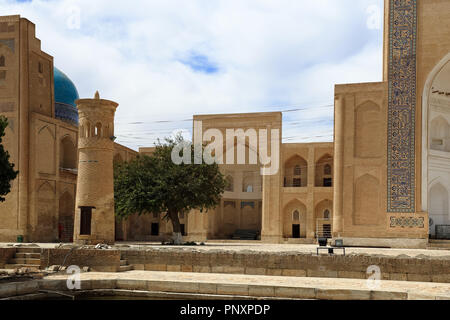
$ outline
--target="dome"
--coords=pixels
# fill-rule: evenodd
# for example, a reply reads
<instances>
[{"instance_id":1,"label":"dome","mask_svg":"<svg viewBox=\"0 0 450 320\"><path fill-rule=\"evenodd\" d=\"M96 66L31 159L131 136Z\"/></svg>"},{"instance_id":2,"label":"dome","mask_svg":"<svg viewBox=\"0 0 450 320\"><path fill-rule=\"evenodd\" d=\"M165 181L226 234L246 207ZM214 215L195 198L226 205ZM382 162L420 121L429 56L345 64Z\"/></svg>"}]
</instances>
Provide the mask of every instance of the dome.
<instances>
[{"instance_id":1,"label":"dome","mask_svg":"<svg viewBox=\"0 0 450 320\"><path fill-rule=\"evenodd\" d=\"M78 125L78 111L76 107L75 101L79 98L78 92L73 82L61 71L55 67L54 70L54 84L55 106L55 114L56 118L69 122L73 124Z\"/></svg>"}]
</instances>

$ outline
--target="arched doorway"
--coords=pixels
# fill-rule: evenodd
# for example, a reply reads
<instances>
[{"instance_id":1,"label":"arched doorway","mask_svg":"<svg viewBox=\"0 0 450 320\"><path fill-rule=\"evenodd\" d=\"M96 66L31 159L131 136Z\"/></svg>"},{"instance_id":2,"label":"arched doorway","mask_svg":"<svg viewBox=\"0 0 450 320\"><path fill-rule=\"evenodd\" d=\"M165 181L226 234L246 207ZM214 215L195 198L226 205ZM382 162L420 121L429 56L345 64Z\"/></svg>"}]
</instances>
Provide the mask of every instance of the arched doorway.
<instances>
[{"instance_id":1,"label":"arched doorway","mask_svg":"<svg viewBox=\"0 0 450 320\"><path fill-rule=\"evenodd\" d=\"M429 232L430 238L435 238L437 229L441 230L450 224L449 198L450 180L450 53L437 64L428 77L424 88L422 106L422 210L429 212ZM445 234L439 234L440 238L450 239L450 230Z\"/></svg>"},{"instance_id":2,"label":"arched doorway","mask_svg":"<svg viewBox=\"0 0 450 320\"><path fill-rule=\"evenodd\" d=\"M288 239L291 238L295 239L307 237L307 226L306 207L301 201L297 200L292 200L284 207L283 212L283 237Z\"/></svg>"},{"instance_id":3,"label":"arched doorway","mask_svg":"<svg viewBox=\"0 0 450 320\"><path fill-rule=\"evenodd\" d=\"M315 210L315 234L316 238L323 237L328 238L332 238L332 209L333 205L331 200L326 199L321 201L316 205Z\"/></svg>"}]
</instances>

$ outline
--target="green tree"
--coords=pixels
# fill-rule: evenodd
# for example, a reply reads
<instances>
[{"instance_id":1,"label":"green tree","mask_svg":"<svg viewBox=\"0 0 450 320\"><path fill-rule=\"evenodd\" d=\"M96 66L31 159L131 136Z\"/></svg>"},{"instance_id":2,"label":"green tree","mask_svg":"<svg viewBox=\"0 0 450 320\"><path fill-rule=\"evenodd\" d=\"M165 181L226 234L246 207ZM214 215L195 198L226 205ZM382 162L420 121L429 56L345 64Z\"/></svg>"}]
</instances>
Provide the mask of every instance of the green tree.
<instances>
[{"instance_id":1,"label":"green tree","mask_svg":"<svg viewBox=\"0 0 450 320\"><path fill-rule=\"evenodd\" d=\"M225 189L227 183L217 164L194 164L193 158L194 152L191 152L191 164L182 163L178 165L173 162L171 156L173 148L178 144L186 143L180 135L173 139L165 138L165 143L158 142L154 153L150 156L140 156L129 162L121 164L116 164L114 172L115 211L117 216L125 218L133 214L144 214L151 213L164 214L166 219L171 221L173 228L173 239L175 244L181 244L182 238L179 217L180 212L187 213L191 210L207 211L217 206Z\"/></svg>"},{"instance_id":2,"label":"green tree","mask_svg":"<svg viewBox=\"0 0 450 320\"><path fill-rule=\"evenodd\" d=\"M2 142L3 138L5 135L5 130L8 124L7 118L3 116L0 116L0 202L5 202L5 197L11 190L11 182L17 177L18 171L14 171L14 164L10 163L9 159L10 157L9 153L4 149Z\"/></svg>"}]
</instances>

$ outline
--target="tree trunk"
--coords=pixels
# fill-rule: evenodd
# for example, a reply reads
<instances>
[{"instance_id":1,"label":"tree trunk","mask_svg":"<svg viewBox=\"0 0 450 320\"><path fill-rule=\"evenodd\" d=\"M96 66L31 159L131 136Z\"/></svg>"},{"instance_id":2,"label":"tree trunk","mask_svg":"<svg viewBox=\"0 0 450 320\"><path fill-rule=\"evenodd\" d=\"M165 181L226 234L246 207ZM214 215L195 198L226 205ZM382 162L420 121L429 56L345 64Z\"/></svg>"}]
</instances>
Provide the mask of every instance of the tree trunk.
<instances>
[{"instance_id":1,"label":"tree trunk","mask_svg":"<svg viewBox=\"0 0 450 320\"><path fill-rule=\"evenodd\" d=\"M182 237L180 223L178 213L176 210L169 210L168 212L170 220L171 220L173 228L173 238L174 244L178 245L182 244Z\"/></svg>"}]
</instances>

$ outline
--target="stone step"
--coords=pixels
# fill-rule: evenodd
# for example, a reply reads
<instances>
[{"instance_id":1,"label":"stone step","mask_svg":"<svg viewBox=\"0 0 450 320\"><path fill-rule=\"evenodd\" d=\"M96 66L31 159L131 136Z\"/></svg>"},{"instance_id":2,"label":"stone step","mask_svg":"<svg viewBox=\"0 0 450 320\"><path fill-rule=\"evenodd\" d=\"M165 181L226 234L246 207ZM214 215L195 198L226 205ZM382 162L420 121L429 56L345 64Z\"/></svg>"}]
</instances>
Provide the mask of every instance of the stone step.
<instances>
[{"instance_id":1,"label":"stone step","mask_svg":"<svg viewBox=\"0 0 450 320\"><path fill-rule=\"evenodd\" d=\"M32 258L17 258L17 257L12 259L8 262L11 264L18 264L35 265L40 265L41 261L39 257L38 259Z\"/></svg>"},{"instance_id":2,"label":"stone step","mask_svg":"<svg viewBox=\"0 0 450 320\"><path fill-rule=\"evenodd\" d=\"M126 259L121 259L120 262L120 266L123 266L128 265L128 260Z\"/></svg>"},{"instance_id":3,"label":"stone step","mask_svg":"<svg viewBox=\"0 0 450 320\"><path fill-rule=\"evenodd\" d=\"M20 247L16 249L16 253L39 253L40 255L41 251L41 248L24 248Z\"/></svg>"},{"instance_id":4,"label":"stone step","mask_svg":"<svg viewBox=\"0 0 450 320\"><path fill-rule=\"evenodd\" d=\"M30 264L5 264L5 269L10 269L27 268L40 269L40 265Z\"/></svg>"},{"instance_id":5,"label":"stone step","mask_svg":"<svg viewBox=\"0 0 450 320\"><path fill-rule=\"evenodd\" d=\"M119 268L119 272L122 272L134 270L134 267L131 265L121 265Z\"/></svg>"},{"instance_id":6,"label":"stone step","mask_svg":"<svg viewBox=\"0 0 450 320\"><path fill-rule=\"evenodd\" d=\"M29 259L40 259L41 255L40 253L16 253L15 256L16 258Z\"/></svg>"}]
</instances>

